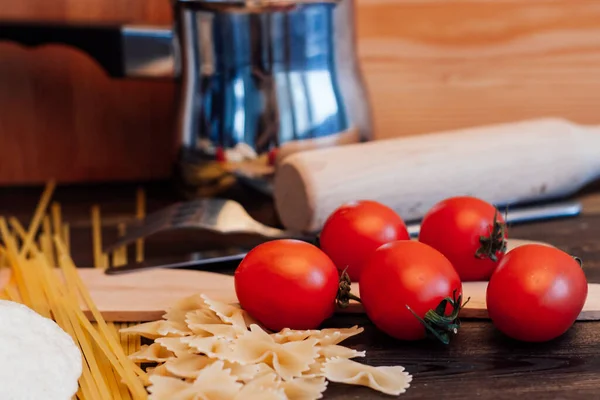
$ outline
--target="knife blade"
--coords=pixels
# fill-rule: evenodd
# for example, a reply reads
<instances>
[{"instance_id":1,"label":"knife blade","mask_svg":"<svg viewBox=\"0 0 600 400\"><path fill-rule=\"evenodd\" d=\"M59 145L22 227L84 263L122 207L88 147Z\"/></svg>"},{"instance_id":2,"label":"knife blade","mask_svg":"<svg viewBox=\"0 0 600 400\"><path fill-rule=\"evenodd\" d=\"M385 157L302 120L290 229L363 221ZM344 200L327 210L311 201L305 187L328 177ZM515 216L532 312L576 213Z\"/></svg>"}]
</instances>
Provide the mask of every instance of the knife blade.
<instances>
[{"instance_id":1,"label":"knife blade","mask_svg":"<svg viewBox=\"0 0 600 400\"><path fill-rule=\"evenodd\" d=\"M105 270L106 274L113 275L138 271L155 268L185 268L216 264L233 261L241 261L250 250L239 247L232 247L228 248L189 253L184 255L149 259L142 262L131 262L119 267L110 267ZM559 202L516 208L507 210L505 218L508 225L530 222L534 222L552 219L574 217L580 215L582 211L582 203L578 201L564 201ZM411 238L417 238L420 230L420 221L406 225Z\"/></svg>"}]
</instances>

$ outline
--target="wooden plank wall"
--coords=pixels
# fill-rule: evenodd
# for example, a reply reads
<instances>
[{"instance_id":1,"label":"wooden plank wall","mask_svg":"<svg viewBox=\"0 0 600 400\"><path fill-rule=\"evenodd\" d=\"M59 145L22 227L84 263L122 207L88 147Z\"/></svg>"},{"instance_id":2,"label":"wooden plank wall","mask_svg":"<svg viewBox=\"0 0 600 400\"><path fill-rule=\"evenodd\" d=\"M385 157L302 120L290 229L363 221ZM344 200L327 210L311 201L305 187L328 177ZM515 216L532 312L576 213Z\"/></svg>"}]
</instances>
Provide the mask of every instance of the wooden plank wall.
<instances>
[{"instance_id":1,"label":"wooden plank wall","mask_svg":"<svg viewBox=\"0 0 600 400\"><path fill-rule=\"evenodd\" d=\"M377 138L382 138L549 115L563 116L580 123L600 124L600 3L596 0L357 0L358 49L373 105ZM10 43L0 43L0 184L41 182L51 177L66 181L162 178L169 173L173 134L175 87L170 83L110 80L90 59L74 50L51 46L30 51ZM170 18L169 0L19 0L0 0L0 19L23 18L65 21L125 21L133 23L169 24Z\"/></svg>"},{"instance_id":2,"label":"wooden plank wall","mask_svg":"<svg viewBox=\"0 0 600 400\"><path fill-rule=\"evenodd\" d=\"M536 0L361 0L359 4L358 18L359 50L373 99L377 134L381 137L409 134L548 115L562 116L580 123L600 124L600 1Z\"/></svg>"}]
</instances>

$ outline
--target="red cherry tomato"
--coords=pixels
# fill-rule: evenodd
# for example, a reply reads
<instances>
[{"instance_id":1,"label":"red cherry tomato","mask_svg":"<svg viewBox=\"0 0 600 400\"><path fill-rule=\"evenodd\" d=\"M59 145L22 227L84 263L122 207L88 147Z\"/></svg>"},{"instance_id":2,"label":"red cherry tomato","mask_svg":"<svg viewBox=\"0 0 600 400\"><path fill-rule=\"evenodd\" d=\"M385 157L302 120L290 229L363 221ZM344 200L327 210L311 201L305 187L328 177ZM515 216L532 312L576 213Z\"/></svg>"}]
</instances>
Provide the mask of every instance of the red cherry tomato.
<instances>
[{"instance_id":1,"label":"red cherry tomato","mask_svg":"<svg viewBox=\"0 0 600 400\"><path fill-rule=\"evenodd\" d=\"M277 160L278 148L273 148L273 149L269 151L267 158L268 160L267 162L269 166L273 166L275 165Z\"/></svg>"},{"instance_id":2,"label":"red cherry tomato","mask_svg":"<svg viewBox=\"0 0 600 400\"><path fill-rule=\"evenodd\" d=\"M374 201L365 200L344 204L332 213L326 221L321 232L319 239L321 249L333 260L340 272L347 268L347 273L352 281L358 281L364 261L380 246L391 241L410 239L405 223L399 215L389 207Z\"/></svg>"},{"instance_id":3,"label":"red cherry tomato","mask_svg":"<svg viewBox=\"0 0 600 400\"><path fill-rule=\"evenodd\" d=\"M430 334L447 343L458 327L457 319L462 293L461 280L452 265L441 253L427 245L414 241L396 241L382 246L374 252L365 264L359 283L359 295L367 315L377 327L392 337L403 340L420 340ZM448 322L436 328L432 322L436 308L438 315L447 317ZM426 329L426 325L430 326L432 330Z\"/></svg>"},{"instance_id":4,"label":"red cherry tomato","mask_svg":"<svg viewBox=\"0 0 600 400\"><path fill-rule=\"evenodd\" d=\"M438 203L429 210L422 220L419 236L419 241L429 245L441 252L451 261L463 281L473 281L488 280L506 251L506 243L507 233L503 217L494 206L478 198L465 196L449 198Z\"/></svg>"},{"instance_id":5,"label":"red cherry tomato","mask_svg":"<svg viewBox=\"0 0 600 400\"><path fill-rule=\"evenodd\" d=\"M215 155L215 160L219 162L225 162L227 161L227 157L225 151L222 147L218 147L216 150Z\"/></svg>"},{"instance_id":6,"label":"red cherry tomato","mask_svg":"<svg viewBox=\"0 0 600 400\"><path fill-rule=\"evenodd\" d=\"M316 328L327 318L331 316L334 310L339 280L339 274L334 264L329 257L314 245L301 241L284 239L266 242L252 249L245 257L235 271L234 279L236 294L242 308L269 329L276 331L286 328L303 330Z\"/></svg>"},{"instance_id":7,"label":"red cherry tomato","mask_svg":"<svg viewBox=\"0 0 600 400\"><path fill-rule=\"evenodd\" d=\"M487 290L487 308L494 325L506 335L518 340L530 342L540 342L552 340L566 332L573 324L583 308L588 292L587 280L579 262L565 252L552 247L535 244L527 244L508 252L491 277Z\"/></svg>"}]
</instances>

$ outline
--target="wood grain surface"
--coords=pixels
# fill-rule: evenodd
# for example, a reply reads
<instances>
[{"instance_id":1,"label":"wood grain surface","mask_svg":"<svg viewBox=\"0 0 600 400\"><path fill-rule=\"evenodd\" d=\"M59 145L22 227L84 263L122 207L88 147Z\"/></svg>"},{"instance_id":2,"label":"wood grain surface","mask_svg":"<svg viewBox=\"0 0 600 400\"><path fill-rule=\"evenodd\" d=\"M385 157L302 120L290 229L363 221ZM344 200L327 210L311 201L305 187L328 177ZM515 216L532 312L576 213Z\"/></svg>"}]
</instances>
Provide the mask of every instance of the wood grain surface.
<instances>
[{"instance_id":1,"label":"wood grain surface","mask_svg":"<svg viewBox=\"0 0 600 400\"><path fill-rule=\"evenodd\" d=\"M63 182L80 181L143 179L166 177L170 172L174 146L175 85L171 82L116 80L107 77L102 69L90 58L77 50L57 45L45 46L33 49L0 41L0 154L0 184L25 183L38 183L54 178ZM0 19L31 19L49 21L121 22L147 24L170 24L169 0L132 1L128 2L111 0L60 0L49 2L37 0L8 1L0 0Z\"/></svg>"},{"instance_id":2,"label":"wood grain surface","mask_svg":"<svg viewBox=\"0 0 600 400\"><path fill-rule=\"evenodd\" d=\"M182 298L202 294L213 300L231 304L238 304L238 299L235 291L234 278L229 274L208 271L184 269L167 269L159 268L118 275L107 275L99 268L79 268L79 276L88 290L97 308L107 322L143 322L161 319L165 312L174 304ZM460 313L462 319L489 319L486 304L487 282L462 282L463 299L469 299ZM578 317L577 321L600 321L600 284L590 283L588 287L588 296L582 311ZM339 314L364 314L364 309L360 303L353 300L347 308L335 310ZM11 277L10 269L1 269L0 274L0 290L8 283ZM508 250L527 244L541 242L508 239ZM358 282L352 282L352 292L360 298L360 287ZM88 318L94 318L83 301L81 305Z\"/></svg>"},{"instance_id":3,"label":"wood grain surface","mask_svg":"<svg viewBox=\"0 0 600 400\"><path fill-rule=\"evenodd\" d=\"M434 204L458 194L475 196L497 205L516 204L568 196L597 179L600 172L600 131L554 118L546 118L517 123L496 124L480 128L459 129L451 133L419 135L340 146L293 154L284 160L279 167L274 182L274 198L283 226L292 231L315 232L321 229L326 220L340 205L364 197L387 205L408 221L421 219Z\"/></svg>"},{"instance_id":4,"label":"wood grain surface","mask_svg":"<svg viewBox=\"0 0 600 400\"><path fill-rule=\"evenodd\" d=\"M535 0L530 1L508 0L497 1L477 0L358 0L358 17L359 52L373 100L377 137L405 135L465 126L552 115L559 115L581 123L598 124L600 119L594 109L599 101L600 80L595 72L600 64L600 5L597 1Z\"/></svg>"},{"instance_id":5,"label":"wood grain surface","mask_svg":"<svg viewBox=\"0 0 600 400\"><path fill-rule=\"evenodd\" d=\"M600 99L600 4L594 0L571 1L565 0L449 0L357 0L356 19L359 55L373 105L375 137L382 138L551 115L564 117L583 124L600 124L596 110ZM116 81L108 79L92 60L76 51L55 46L29 51L12 44L0 44L0 184L43 181L51 177L66 181L165 177L168 173L174 140L174 84L168 82ZM105 0L57 0L50 2L39 0L0 0L0 19L23 18L69 21L119 21L148 24L168 24L171 18L168 0L129 1Z\"/></svg>"},{"instance_id":6,"label":"wood grain surface","mask_svg":"<svg viewBox=\"0 0 600 400\"><path fill-rule=\"evenodd\" d=\"M367 354L358 361L373 365L403 365L413 376L411 387L400 399L443 400L461 400L474 398L484 400L506 400L534 398L538 400L577 399L585 400L597 398L600 387L600 322L578 322L562 337L547 343L536 344L522 343L509 339L496 330L489 321L463 321L460 332L447 347L431 341L405 342L394 340L377 330L363 315L338 315L325 322L324 327L348 327L357 324L364 327L365 332L343 343ZM89 208L93 203L101 206L106 238L115 237L117 229L112 221L129 217L134 214L135 186L114 185L101 187L59 187L55 198L62 203L65 219L75 227L72 233L72 247L78 265L91 265L91 236L89 221ZM584 212L581 217L511 227L511 236L551 243L583 260L585 270L589 282L600 283L600 196L591 193L584 201ZM42 188L0 189L0 215L18 215L25 223L30 217ZM323 400L354 399L391 399L389 396L365 388L330 383ZM262 197L249 197L246 192L230 192L231 197L241 201L254 217L266 223L275 224L272 204ZM166 185L147 186L149 211L170 203L177 196ZM158 252L173 251L173 239L157 238L146 244L147 251ZM221 271L233 271L235 264Z\"/></svg>"}]
</instances>

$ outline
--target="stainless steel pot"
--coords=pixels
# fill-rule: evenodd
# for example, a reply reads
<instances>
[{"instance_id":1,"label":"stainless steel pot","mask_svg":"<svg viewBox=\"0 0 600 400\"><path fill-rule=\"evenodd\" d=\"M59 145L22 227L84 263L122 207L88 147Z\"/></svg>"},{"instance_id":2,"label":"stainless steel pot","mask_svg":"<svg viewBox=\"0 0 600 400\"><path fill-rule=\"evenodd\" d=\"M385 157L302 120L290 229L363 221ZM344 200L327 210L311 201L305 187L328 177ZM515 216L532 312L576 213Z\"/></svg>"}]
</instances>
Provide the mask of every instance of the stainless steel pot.
<instances>
[{"instance_id":1,"label":"stainless steel pot","mask_svg":"<svg viewBox=\"0 0 600 400\"><path fill-rule=\"evenodd\" d=\"M176 129L180 142L177 172L186 188L199 195L213 194L239 179L269 193L275 160L295 151L370 139L372 132L368 99L355 52L353 0L330 1L326 0L273 1L263 0L173 0L174 29L133 26L99 26L11 21L0 22L0 40L11 40L27 45L61 43L77 47L90 55L114 78L176 79L180 82L179 116Z\"/></svg>"}]
</instances>

